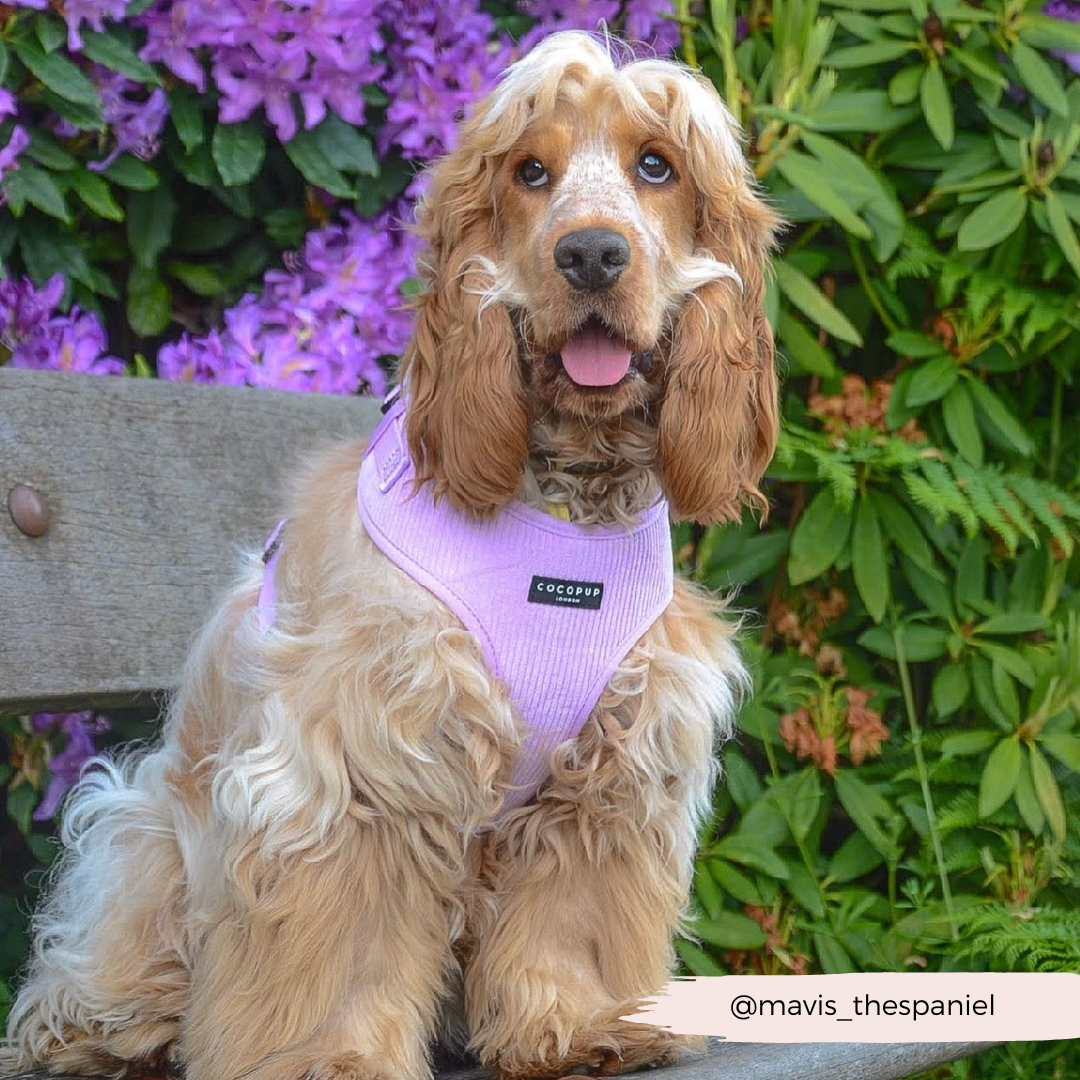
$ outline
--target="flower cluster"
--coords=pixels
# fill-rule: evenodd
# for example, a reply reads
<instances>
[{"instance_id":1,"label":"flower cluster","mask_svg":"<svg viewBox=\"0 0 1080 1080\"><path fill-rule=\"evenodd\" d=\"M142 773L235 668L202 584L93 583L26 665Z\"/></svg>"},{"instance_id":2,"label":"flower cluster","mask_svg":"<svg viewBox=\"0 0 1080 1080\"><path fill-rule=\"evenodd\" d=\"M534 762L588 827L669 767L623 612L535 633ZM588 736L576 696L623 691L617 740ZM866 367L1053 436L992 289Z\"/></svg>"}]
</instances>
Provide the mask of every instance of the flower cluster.
<instances>
[{"instance_id":1,"label":"flower cluster","mask_svg":"<svg viewBox=\"0 0 1080 1080\"><path fill-rule=\"evenodd\" d=\"M180 79L204 92L208 83L200 49L208 53L213 81L222 94L218 114L225 124L246 120L261 106L281 141L289 141L298 129L295 101L301 106L304 128L315 127L331 110L350 124L363 124L365 117L364 85L375 84L384 68L375 58L384 45L378 29L378 4L353 0L291 0L287 3L266 3L255 0L157 0L135 21L147 34L142 59L161 63Z\"/></svg>"},{"instance_id":2,"label":"flower cluster","mask_svg":"<svg viewBox=\"0 0 1080 1080\"><path fill-rule=\"evenodd\" d=\"M48 757L47 762L50 778L44 797L34 812L34 820L45 821L54 816L65 794L78 779L82 768L96 752L94 737L108 731L110 725L105 717L88 711L71 713L51 714L46 713L33 715L30 724L33 734L44 738L50 748L54 741L63 741L63 749Z\"/></svg>"},{"instance_id":3,"label":"flower cluster","mask_svg":"<svg viewBox=\"0 0 1080 1080\"><path fill-rule=\"evenodd\" d=\"M889 732L882 721L881 713L867 707L871 693L851 685L835 689L826 687L818 694L810 696L806 703L780 717L779 733L789 751L794 753L799 761L808 759L829 775L835 776L840 752L845 749L853 766L860 766L866 758L880 754L882 742L889 738Z\"/></svg>"},{"instance_id":4,"label":"flower cluster","mask_svg":"<svg viewBox=\"0 0 1080 1080\"><path fill-rule=\"evenodd\" d=\"M65 315L56 311L66 287L62 275L54 275L40 290L28 279L0 279L0 362L5 358L12 367L60 370L102 375L124 373L124 363L117 358L106 354L106 335L97 317L74 306Z\"/></svg>"},{"instance_id":5,"label":"flower cluster","mask_svg":"<svg viewBox=\"0 0 1080 1080\"><path fill-rule=\"evenodd\" d=\"M178 342L164 345L157 356L158 373L165 379L206 383L242 384L329 393L384 392L385 374L379 359L402 353L412 323L403 301L403 284L411 276L417 240L397 225L393 212L388 211L369 221L345 211L342 223L308 234L302 254L290 260L291 269L267 272L261 296L249 294L225 315L225 328L200 338L184 335Z\"/></svg>"},{"instance_id":6,"label":"flower cluster","mask_svg":"<svg viewBox=\"0 0 1080 1080\"><path fill-rule=\"evenodd\" d=\"M169 113L168 99L163 89L156 87L147 95L139 84L100 65L94 65L90 74L101 95L103 116L115 140L114 146L107 158L99 162L90 163L89 168L96 171L104 170L123 153L131 153L144 161L155 157L160 147L160 137Z\"/></svg>"},{"instance_id":7,"label":"flower cluster","mask_svg":"<svg viewBox=\"0 0 1080 1080\"><path fill-rule=\"evenodd\" d=\"M827 595L812 587L801 590L801 609L797 610L785 601L778 599L771 604L767 617L767 637L778 636L788 644L796 647L800 656L813 658L819 672L843 678L846 674L841 653L834 646L822 644L821 636L826 626L840 617L848 608L848 596L843 590L833 586Z\"/></svg>"},{"instance_id":8,"label":"flower cluster","mask_svg":"<svg viewBox=\"0 0 1080 1080\"><path fill-rule=\"evenodd\" d=\"M66 0L60 7L68 29L68 48L73 51L80 51L83 46L80 30L82 23L86 22L95 31L102 31L105 27L105 19L116 20L121 19L125 14L129 0ZM12 6L44 10L49 6L49 0L11 0Z\"/></svg>"},{"instance_id":9,"label":"flower cluster","mask_svg":"<svg viewBox=\"0 0 1080 1080\"><path fill-rule=\"evenodd\" d=\"M378 147L383 155L394 145L406 160L427 160L446 152L452 146L456 126L468 106L491 87L512 56L509 41L496 37L494 19L469 0L457 0L444 4L429 4L414 0L393 0L384 7L388 30L387 75L381 86L389 99L384 126L380 129Z\"/></svg>"},{"instance_id":10,"label":"flower cluster","mask_svg":"<svg viewBox=\"0 0 1080 1080\"><path fill-rule=\"evenodd\" d=\"M793 912L786 910L783 904L777 902L770 908L749 904L743 906L743 913L765 931L766 939L762 947L754 951L742 950L728 950L721 956L733 974L787 974L802 975L808 972L809 958L799 950L795 942L798 921Z\"/></svg>"},{"instance_id":11,"label":"flower cluster","mask_svg":"<svg viewBox=\"0 0 1080 1080\"><path fill-rule=\"evenodd\" d=\"M846 374L841 381L841 393L830 397L819 392L810 395L807 402L808 413L822 419L825 431L836 438L843 438L849 430L862 428L884 433L888 430L886 418L893 384L885 380L875 380L870 386L860 375ZM926 436L912 417L894 434L908 442L926 442Z\"/></svg>"},{"instance_id":12,"label":"flower cluster","mask_svg":"<svg viewBox=\"0 0 1080 1080\"><path fill-rule=\"evenodd\" d=\"M17 167L17 160L22 151L29 145L29 135L23 127L17 124L13 128L12 132L6 145L0 147L0 178L10 169ZM0 86L0 122L6 117L17 115L17 103L13 94ZM0 194L0 206L3 202L3 198Z\"/></svg>"}]
</instances>

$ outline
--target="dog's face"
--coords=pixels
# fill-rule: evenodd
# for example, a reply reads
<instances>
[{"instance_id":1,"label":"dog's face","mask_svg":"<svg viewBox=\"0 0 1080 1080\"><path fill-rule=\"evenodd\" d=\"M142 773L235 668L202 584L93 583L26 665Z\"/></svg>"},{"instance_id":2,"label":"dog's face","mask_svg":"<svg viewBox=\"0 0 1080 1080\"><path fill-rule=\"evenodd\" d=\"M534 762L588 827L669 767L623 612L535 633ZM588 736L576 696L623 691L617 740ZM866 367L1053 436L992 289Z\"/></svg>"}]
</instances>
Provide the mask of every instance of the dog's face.
<instances>
[{"instance_id":1,"label":"dog's face","mask_svg":"<svg viewBox=\"0 0 1080 1080\"><path fill-rule=\"evenodd\" d=\"M679 270L695 254L696 194L683 149L658 125L631 114L609 83L593 82L576 102L561 102L552 115L530 125L501 162L495 184L495 203L502 219L499 268L515 315L526 379L538 395L558 410L596 417L615 415L644 404L658 394L675 315L687 297Z\"/></svg>"},{"instance_id":2,"label":"dog's face","mask_svg":"<svg viewBox=\"0 0 1080 1080\"><path fill-rule=\"evenodd\" d=\"M673 63L647 59L617 69L604 47L584 34L553 34L511 70L463 129L459 148L436 166L418 219L429 244L430 289L421 302L417 332L404 366L412 400L408 437L422 474L459 504L481 513L494 511L516 491L526 460L530 421L545 412L593 423L629 413L647 417L657 427L658 467L677 515L703 521L730 519L744 499L761 500L756 485L775 444L776 410L771 335L762 313L765 265L777 219L755 194L740 148L738 129L710 84Z\"/></svg>"}]
</instances>

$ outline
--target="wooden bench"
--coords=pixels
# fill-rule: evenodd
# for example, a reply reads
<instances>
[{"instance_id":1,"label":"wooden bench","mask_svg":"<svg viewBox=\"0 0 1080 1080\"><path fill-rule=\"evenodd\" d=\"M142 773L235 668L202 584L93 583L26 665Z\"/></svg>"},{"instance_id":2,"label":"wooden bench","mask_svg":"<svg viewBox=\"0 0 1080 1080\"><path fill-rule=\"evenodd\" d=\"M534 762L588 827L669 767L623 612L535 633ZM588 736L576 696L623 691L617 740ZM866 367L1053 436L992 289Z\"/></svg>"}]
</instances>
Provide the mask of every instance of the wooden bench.
<instances>
[{"instance_id":1,"label":"wooden bench","mask_svg":"<svg viewBox=\"0 0 1080 1080\"><path fill-rule=\"evenodd\" d=\"M152 704L173 687L190 641L235 572L239 548L260 546L277 520L280 472L307 450L332 438L370 432L379 414L374 400L319 397L240 388L199 387L132 378L94 378L0 368L0 602L5 620L0 639L0 712L130 708ZM677 1080L896 1080L932 1066L972 1054L994 1044L726 1044L715 1039L708 1054L664 1069L665 1075ZM44 533L35 537L20 531L7 507L10 491L21 484L34 490L45 503ZM480 1080L484 1071L470 1067L443 1073L440 1080Z\"/></svg>"}]
</instances>

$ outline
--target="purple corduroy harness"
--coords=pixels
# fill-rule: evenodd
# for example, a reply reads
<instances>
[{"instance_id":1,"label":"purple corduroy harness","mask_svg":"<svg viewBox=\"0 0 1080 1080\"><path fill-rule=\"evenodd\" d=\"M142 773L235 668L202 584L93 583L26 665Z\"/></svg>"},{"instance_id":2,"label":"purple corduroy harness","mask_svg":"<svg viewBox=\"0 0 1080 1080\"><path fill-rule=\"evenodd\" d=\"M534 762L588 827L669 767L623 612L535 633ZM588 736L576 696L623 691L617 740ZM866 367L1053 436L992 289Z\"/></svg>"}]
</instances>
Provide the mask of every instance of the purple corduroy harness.
<instances>
[{"instance_id":1,"label":"purple corduroy harness","mask_svg":"<svg viewBox=\"0 0 1080 1080\"><path fill-rule=\"evenodd\" d=\"M525 804L550 774L548 755L558 744L576 737L620 662L667 606L673 593L673 566L667 503L661 500L646 512L633 528L574 525L517 502L508 503L493 519L479 520L452 507L447 499L434 500L431 483L417 487L403 427L404 404L396 398L373 435L362 460L358 483L358 512L371 539L390 560L447 605L478 640L491 671L505 682L526 733L504 808ZM273 618L273 543L259 604L261 624L268 626Z\"/></svg>"}]
</instances>

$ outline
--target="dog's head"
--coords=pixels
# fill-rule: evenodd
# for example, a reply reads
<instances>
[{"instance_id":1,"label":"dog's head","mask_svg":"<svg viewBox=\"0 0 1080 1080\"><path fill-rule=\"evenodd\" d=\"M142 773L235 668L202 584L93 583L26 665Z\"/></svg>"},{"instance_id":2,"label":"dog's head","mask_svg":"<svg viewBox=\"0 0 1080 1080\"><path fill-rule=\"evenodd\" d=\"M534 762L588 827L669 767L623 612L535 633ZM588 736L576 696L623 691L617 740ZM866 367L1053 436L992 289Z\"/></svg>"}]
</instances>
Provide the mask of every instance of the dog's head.
<instances>
[{"instance_id":1,"label":"dog's head","mask_svg":"<svg viewBox=\"0 0 1080 1080\"><path fill-rule=\"evenodd\" d=\"M531 419L552 412L590 425L630 413L647 415L656 426L657 464L675 516L702 522L731 520L745 501L764 503L757 484L774 448L777 419L772 337L763 313L764 274L778 218L757 196L741 151L738 127L709 82L676 64L650 58L618 67L603 43L573 32L552 35L516 64L463 127L458 147L435 166L417 218L429 246L425 267L429 288L420 299L417 328L403 367L411 398L407 434L420 474L455 503L481 515L495 511L517 492L527 459Z\"/></svg>"}]
</instances>

